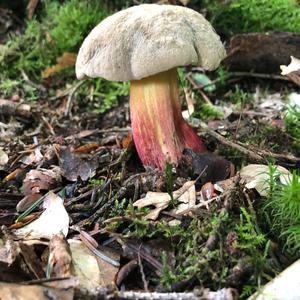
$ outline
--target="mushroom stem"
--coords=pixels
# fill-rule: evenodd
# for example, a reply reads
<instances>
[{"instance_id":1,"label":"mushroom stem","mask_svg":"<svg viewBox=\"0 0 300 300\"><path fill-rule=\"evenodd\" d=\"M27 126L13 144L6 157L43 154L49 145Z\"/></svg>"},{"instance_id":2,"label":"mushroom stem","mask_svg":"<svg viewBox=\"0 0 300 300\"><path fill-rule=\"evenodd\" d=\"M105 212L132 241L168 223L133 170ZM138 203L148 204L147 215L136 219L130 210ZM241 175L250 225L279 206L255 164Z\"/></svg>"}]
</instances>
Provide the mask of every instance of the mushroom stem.
<instances>
[{"instance_id":1,"label":"mushroom stem","mask_svg":"<svg viewBox=\"0 0 300 300\"><path fill-rule=\"evenodd\" d=\"M130 96L130 104L132 132L135 145L140 158L144 165L164 169L167 162L176 165L181 156L184 148L189 148L196 152L205 152L206 149L202 141L188 123L183 119L179 99L178 81L176 69L172 69L140 80L131 81Z\"/></svg>"}]
</instances>

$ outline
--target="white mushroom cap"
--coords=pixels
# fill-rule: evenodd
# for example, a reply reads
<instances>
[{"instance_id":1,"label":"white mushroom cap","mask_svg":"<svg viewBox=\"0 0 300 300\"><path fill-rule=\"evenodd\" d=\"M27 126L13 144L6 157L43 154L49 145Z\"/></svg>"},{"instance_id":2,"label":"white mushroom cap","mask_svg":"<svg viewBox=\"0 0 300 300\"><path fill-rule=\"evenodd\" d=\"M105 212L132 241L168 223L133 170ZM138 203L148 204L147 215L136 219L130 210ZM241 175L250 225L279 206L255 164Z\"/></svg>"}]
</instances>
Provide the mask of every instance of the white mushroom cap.
<instances>
[{"instance_id":1,"label":"white mushroom cap","mask_svg":"<svg viewBox=\"0 0 300 300\"><path fill-rule=\"evenodd\" d=\"M125 81L136 80L180 66L193 65L199 66L209 70L215 69L226 54L225 50L218 36L211 25L202 15L191 9L185 7L170 5L145 4L134 6L116 13L105 19L93 29L84 41L79 51L76 63L76 75L79 80L86 76L93 77L102 77L108 80Z\"/></svg>"}]
</instances>

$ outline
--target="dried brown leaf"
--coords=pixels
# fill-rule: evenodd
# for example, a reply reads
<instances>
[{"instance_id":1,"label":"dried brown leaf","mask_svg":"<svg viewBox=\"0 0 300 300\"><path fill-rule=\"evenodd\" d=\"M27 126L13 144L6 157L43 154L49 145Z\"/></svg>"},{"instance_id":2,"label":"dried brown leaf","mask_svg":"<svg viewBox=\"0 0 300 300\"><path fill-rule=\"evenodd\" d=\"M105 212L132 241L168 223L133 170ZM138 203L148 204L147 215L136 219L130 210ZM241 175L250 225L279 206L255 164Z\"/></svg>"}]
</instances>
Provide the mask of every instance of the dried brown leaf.
<instances>
[{"instance_id":1,"label":"dried brown leaf","mask_svg":"<svg viewBox=\"0 0 300 300\"><path fill-rule=\"evenodd\" d=\"M51 271L49 275L53 277L67 277L72 276L72 260L70 247L68 243L65 239L63 234L59 233L59 234L54 235L51 239L49 243L49 253L48 266Z\"/></svg>"},{"instance_id":2,"label":"dried brown leaf","mask_svg":"<svg viewBox=\"0 0 300 300\"><path fill-rule=\"evenodd\" d=\"M45 78L52 76L66 68L74 66L76 61L77 54L73 53L65 52L62 56L57 58L57 64L51 67L46 68L42 73L42 77Z\"/></svg>"},{"instance_id":3,"label":"dried brown leaf","mask_svg":"<svg viewBox=\"0 0 300 300\"><path fill-rule=\"evenodd\" d=\"M92 160L82 159L77 155L76 155L68 149L64 150L62 150L60 154L60 165L62 169L63 173L63 176L70 181L76 181L79 177L84 181L85 181L94 176L98 163L96 160Z\"/></svg>"},{"instance_id":4,"label":"dried brown leaf","mask_svg":"<svg viewBox=\"0 0 300 300\"><path fill-rule=\"evenodd\" d=\"M39 0L30 0L26 8L27 10L28 18L31 19L32 19L33 16L36 8L38 4Z\"/></svg>"},{"instance_id":5,"label":"dried brown leaf","mask_svg":"<svg viewBox=\"0 0 300 300\"><path fill-rule=\"evenodd\" d=\"M4 150L0 148L0 170L2 170L2 169L7 163L9 159L8 155L7 154Z\"/></svg>"},{"instance_id":6,"label":"dried brown leaf","mask_svg":"<svg viewBox=\"0 0 300 300\"><path fill-rule=\"evenodd\" d=\"M42 191L48 191L57 187L59 182L61 181L61 170L57 167L51 170L41 168L36 170L32 170L27 173L25 178L23 182L23 188L25 195L36 194L40 193Z\"/></svg>"},{"instance_id":7,"label":"dried brown leaf","mask_svg":"<svg viewBox=\"0 0 300 300\"><path fill-rule=\"evenodd\" d=\"M0 282L0 299L11 300L31 300L35 299L44 300L54 299L67 300L73 300L74 294L74 289L63 290L59 290L55 288L46 287L41 285L40 286L36 285L28 285L16 284L12 283ZM51 295L51 297L48 296Z\"/></svg>"},{"instance_id":8,"label":"dried brown leaf","mask_svg":"<svg viewBox=\"0 0 300 300\"><path fill-rule=\"evenodd\" d=\"M79 286L88 290L101 286L105 286L112 283L118 270L119 269L105 262L99 258L92 254L92 252L86 247L84 243L78 240L68 240L70 247L72 255L75 276L79 277Z\"/></svg>"},{"instance_id":9,"label":"dried brown leaf","mask_svg":"<svg viewBox=\"0 0 300 300\"><path fill-rule=\"evenodd\" d=\"M166 208L167 208L171 200L171 196L167 193L159 192L151 192L151 191L146 194L145 198L140 199L132 204L136 207L141 208L149 206L156 206L150 213L145 216L145 219L154 220L158 218L160 212ZM196 195L194 181L188 181L179 189L173 192L173 197L177 199L181 203L178 208L174 210L175 213L179 213L195 205L196 199Z\"/></svg>"}]
</instances>

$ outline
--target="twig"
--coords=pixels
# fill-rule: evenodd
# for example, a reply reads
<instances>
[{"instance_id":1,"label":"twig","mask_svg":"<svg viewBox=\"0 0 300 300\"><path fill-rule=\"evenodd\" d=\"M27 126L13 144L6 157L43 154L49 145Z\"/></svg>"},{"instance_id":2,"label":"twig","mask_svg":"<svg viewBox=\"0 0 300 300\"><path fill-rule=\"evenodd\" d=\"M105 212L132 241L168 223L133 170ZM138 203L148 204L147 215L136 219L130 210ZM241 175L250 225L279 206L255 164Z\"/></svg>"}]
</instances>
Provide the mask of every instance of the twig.
<instances>
[{"instance_id":1,"label":"twig","mask_svg":"<svg viewBox=\"0 0 300 300\"><path fill-rule=\"evenodd\" d=\"M223 144L224 144L231 147L232 148L236 149L241 152L245 154L254 160L258 162L266 162L266 159L260 155L246 148L245 147L228 140L221 135L216 132L208 127L205 123L201 122L201 126L205 132L214 137Z\"/></svg>"},{"instance_id":2,"label":"twig","mask_svg":"<svg viewBox=\"0 0 300 300\"><path fill-rule=\"evenodd\" d=\"M138 252L138 263L141 275L142 275L142 279L144 287L144 290L147 292L149 292L148 285L144 271L141 258L140 252L141 246L142 248L142 244L141 242Z\"/></svg>"},{"instance_id":3,"label":"twig","mask_svg":"<svg viewBox=\"0 0 300 300\"><path fill-rule=\"evenodd\" d=\"M289 161L295 163L300 163L300 157L297 157L291 154L285 154L275 153L267 150L255 149L255 150L263 156L272 157L272 158L284 160ZM243 144L241 143L239 142L239 144Z\"/></svg>"},{"instance_id":4,"label":"twig","mask_svg":"<svg viewBox=\"0 0 300 300\"><path fill-rule=\"evenodd\" d=\"M266 163L268 160L268 158L280 159L281 160L289 161L293 163L300 163L300 158L295 156L291 154L282 154L274 153L270 151L258 149L250 150L251 146L243 144L244 143L239 142L235 143L225 138L224 137L208 127L205 123L201 122L200 124L204 131L215 138L220 142L225 145L229 146L243 153L255 161L262 163Z\"/></svg>"},{"instance_id":5,"label":"twig","mask_svg":"<svg viewBox=\"0 0 300 300\"><path fill-rule=\"evenodd\" d=\"M46 92L46 88L43 86L39 84L37 84L30 80L28 76L23 69L22 71L21 69L21 73L24 80L30 85L35 88L44 92Z\"/></svg>"},{"instance_id":6,"label":"twig","mask_svg":"<svg viewBox=\"0 0 300 300\"><path fill-rule=\"evenodd\" d=\"M292 82L290 79L284 76L273 74L269 74L250 72L227 72L225 78L226 81L230 78L235 77L250 77L266 79L288 81ZM187 76L188 81L192 84L193 88L197 89L198 90L202 90L207 87L211 86L223 80L224 80L224 78L217 78L209 83L204 85L200 85L196 84L189 74Z\"/></svg>"},{"instance_id":7,"label":"twig","mask_svg":"<svg viewBox=\"0 0 300 300\"><path fill-rule=\"evenodd\" d=\"M273 74L256 73L254 72L230 72L226 75L229 77L253 77L266 79L281 80L286 81L290 81L289 79L284 76Z\"/></svg>"},{"instance_id":8,"label":"twig","mask_svg":"<svg viewBox=\"0 0 300 300\"><path fill-rule=\"evenodd\" d=\"M69 115L71 109L71 105L74 94L83 84L86 81L80 81L77 83L69 90L67 103L66 105L65 116Z\"/></svg>"},{"instance_id":9,"label":"twig","mask_svg":"<svg viewBox=\"0 0 300 300\"><path fill-rule=\"evenodd\" d=\"M141 292L133 292L129 291L121 292L117 292L113 295L117 298L113 299L119 299L142 300L202 300L206 299L215 300L237 300L238 296L236 290L229 288L224 288L220 290L215 292L214 292L207 289L197 292L173 293ZM112 298L107 298L110 299Z\"/></svg>"}]
</instances>

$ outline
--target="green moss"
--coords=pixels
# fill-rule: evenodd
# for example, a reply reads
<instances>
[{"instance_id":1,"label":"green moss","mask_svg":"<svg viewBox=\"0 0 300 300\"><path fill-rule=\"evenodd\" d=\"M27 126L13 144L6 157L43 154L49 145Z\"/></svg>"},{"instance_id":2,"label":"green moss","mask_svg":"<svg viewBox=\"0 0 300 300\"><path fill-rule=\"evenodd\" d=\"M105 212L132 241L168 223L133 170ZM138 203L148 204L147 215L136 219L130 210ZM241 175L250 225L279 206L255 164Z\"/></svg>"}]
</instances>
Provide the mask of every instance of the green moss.
<instances>
[{"instance_id":1,"label":"green moss","mask_svg":"<svg viewBox=\"0 0 300 300\"><path fill-rule=\"evenodd\" d=\"M86 80L83 86L77 91L76 98L79 102L83 100L86 107L87 105L88 110L98 113L103 113L109 110L115 106L118 105L118 101L120 97L124 97L129 95L129 82L118 82L108 81L101 78L96 79L90 79ZM88 104L86 97L90 98L90 102ZM92 101L96 99L98 101Z\"/></svg>"},{"instance_id":2,"label":"green moss","mask_svg":"<svg viewBox=\"0 0 300 300\"><path fill-rule=\"evenodd\" d=\"M285 114L284 119L285 127L287 132L292 136L297 139L300 139L300 110L295 107L291 106L289 106Z\"/></svg>"},{"instance_id":3,"label":"green moss","mask_svg":"<svg viewBox=\"0 0 300 300\"><path fill-rule=\"evenodd\" d=\"M300 250L300 176L294 171L287 184L281 184L278 178L278 173L275 166L271 165L270 168L270 178L269 182L270 188L270 194L264 205L264 211L267 215L267 220L269 220L269 225L273 234L281 239L287 250L294 254Z\"/></svg>"},{"instance_id":4,"label":"green moss","mask_svg":"<svg viewBox=\"0 0 300 300\"><path fill-rule=\"evenodd\" d=\"M212 104L208 103L203 103L200 107L194 114L195 117L199 117L202 120L207 121L213 119L219 119L223 118L224 115L223 114L217 107Z\"/></svg>"},{"instance_id":5,"label":"green moss","mask_svg":"<svg viewBox=\"0 0 300 300\"><path fill-rule=\"evenodd\" d=\"M31 79L37 80L41 80L41 72L46 68L56 63L56 58L64 52L77 52L86 35L90 32L90 30L109 14L105 6L101 4L102 2L95 0L88 0L82 1L72 0L66 1L63 5L56 1L45 1L45 3L40 18L27 21L24 33L20 35L13 35L5 46L0 47L0 68L5 71L0 76L14 78L19 75L21 70L25 71L29 75Z\"/></svg>"},{"instance_id":6,"label":"green moss","mask_svg":"<svg viewBox=\"0 0 300 300\"><path fill-rule=\"evenodd\" d=\"M205 6L208 11L209 15L208 17L218 32L227 35L232 35L237 33L252 32L277 31L283 31L300 32L300 6L298 5L296 0L235 0L225 1L213 0L215 1L205 0Z\"/></svg>"},{"instance_id":7,"label":"green moss","mask_svg":"<svg viewBox=\"0 0 300 300\"><path fill-rule=\"evenodd\" d=\"M34 78L39 78L41 70L55 61L55 50L50 48L51 46L46 38L46 33L40 23L36 20L27 21L25 33L21 35L13 35L6 45L0 48L0 67L3 71L1 74L1 78L6 77L14 78L19 77L22 70Z\"/></svg>"},{"instance_id":8,"label":"green moss","mask_svg":"<svg viewBox=\"0 0 300 300\"><path fill-rule=\"evenodd\" d=\"M55 42L55 45L60 54L64 52L71 51L77 52L79 46L91 30L94 27L102 20L109 15L109 11L107 9L102 3L102 1L94 0L79 1L77 0L68 0L61 8L59 3L49 4L49 2L47 11L49 17L53 17L53 27L50 33L51 36Z\"/></svg>"}]
</instances>

